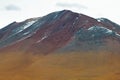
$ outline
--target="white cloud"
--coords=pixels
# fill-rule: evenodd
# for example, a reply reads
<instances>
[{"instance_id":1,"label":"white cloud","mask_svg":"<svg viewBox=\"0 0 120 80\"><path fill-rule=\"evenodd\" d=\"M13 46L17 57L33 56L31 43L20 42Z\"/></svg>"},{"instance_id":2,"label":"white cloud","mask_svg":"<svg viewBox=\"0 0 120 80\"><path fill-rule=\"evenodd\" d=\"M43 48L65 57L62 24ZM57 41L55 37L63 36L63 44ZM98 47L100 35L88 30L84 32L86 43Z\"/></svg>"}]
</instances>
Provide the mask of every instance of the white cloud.
<instances>
[{"instance_id":1,"label":"white cloud","mask_svg":"<svg viewBox=\"0 0 120 80\"><path fill-rule=\"evenodd\" d=\"M15 5L11 4L9 6L8 4L5 8L5 10L12 11L17 11L21 10L21 8Z\"/></svg>"},{"instance_id":2,"label":"white cloud","mask_svg":"<svg viewBox=\"0 0 120 80\"><path fill-rule=\"evenodd\" d=\"M59 2L55 4L57 5L56 6L64 8L67 7L68 8L72 8L83 9L87 9L87 7L83 5L76 3L67 3Z\"/></svg>"}]
</instances>

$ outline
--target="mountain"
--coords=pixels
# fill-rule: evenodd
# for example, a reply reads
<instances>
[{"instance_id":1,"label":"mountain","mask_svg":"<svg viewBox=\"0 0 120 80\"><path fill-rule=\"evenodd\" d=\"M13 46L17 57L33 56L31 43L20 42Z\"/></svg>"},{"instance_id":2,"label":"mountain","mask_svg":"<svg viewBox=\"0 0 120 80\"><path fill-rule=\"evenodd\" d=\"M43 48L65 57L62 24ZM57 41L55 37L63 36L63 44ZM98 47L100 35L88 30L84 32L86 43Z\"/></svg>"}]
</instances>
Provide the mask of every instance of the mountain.
<instances>
[{"instance_id":1,"label":"mountain","mask_svg":"<svg viewBox=\"0 0 120 80\"><path fill-rule=\"evenodd\" d=\"M104 18L93 18L86 15L70 11L71 10L63 10L61 11L53 12L45 16L41 17L31 18L26 20L22 22L14 22L1 29L0 30L0 80L120 80L120 46L120 25L117 24L108 19Z\"/></svg>"},{"instance_id":2,"label":"mountain","mask_svg":"<svg viewBox=\"0 0 120 80\"><path fill-rule=\"evenodd\" d=\"M112 50L114 47L114 45L116 46L114 43L119 44L120 38L120 34L119 36L120 30L120 26L117 24L107 19L103 18L94 19L94 18L87 16L83 14L79 14L68 10L64 10L62 11L54 12L47 15L43 17L39 18L33 18L26 20L22 22L14 22L5 27L0 30L0 45L1 51L5 52L8 51L8 52L15 51L29 52L36 53L40 53L47 54L58 50L59 51L70 51L72 50L77 51L96 50L96 49L99 50L103 49L106 50ZM120 47L120 45L119 45L114 49L119 51L118 47ZM113 46L111 46L109 45L113 45Z\"/></svg>"}]
</instances>

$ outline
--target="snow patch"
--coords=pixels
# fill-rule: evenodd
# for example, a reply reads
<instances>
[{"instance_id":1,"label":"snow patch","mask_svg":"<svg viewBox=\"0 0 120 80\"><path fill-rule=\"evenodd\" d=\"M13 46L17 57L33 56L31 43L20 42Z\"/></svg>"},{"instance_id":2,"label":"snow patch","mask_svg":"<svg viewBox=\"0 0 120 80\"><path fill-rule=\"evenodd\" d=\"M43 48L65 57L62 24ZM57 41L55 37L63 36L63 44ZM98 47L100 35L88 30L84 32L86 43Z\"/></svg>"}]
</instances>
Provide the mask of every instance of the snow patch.
<instances>
[{"instance_id":1,"label":"snow patch","mask_svg":"<svg viewBox=\"0 0 120 80\"><path fill-rule=\"evenodd\" d=\"M76 17L74 22L73 23L74 26L76 22L79 18L80 17Z\"/></svg>"},{"instance_id":2,"label":"snow patch","mask_svg":"<svg viewBox=\"0 0 120 80\"><path fill-rule=\"evenodd\" d=\"M27 32L22 35L26 35L30 33L28 32Z\"/></svg>"},{"instance_id":3,"label":"snow patch","mask_svg":"<svg viewBox=\"0 0 120 80\"><path fill-rule=\"evenodd\" d=\"M23 27L23 29L25 29L32 25L32 24L36 22L36 19L35 21L31 21L26 23Z\"/></svg>"},{"instance_id":4,"label":"snow patch","mask_svg":"<svg viewBox=\"0 0 120 80\"><path fill-rule=\"evenodd\" d=\"M101 20L99 19L96 21L101 22Z\"/></svg>"},{"instance_id":5,"label":"snow patch","mask_svg":"<svg viewBox=\"0 0 120 80\"><path fill-rule=\"evenodd\" d=\"M115 34L115 35L119 37L120 37L120 33L119 35L116 31Z\"/></svg>"},{"instance_id":6,"label":"snow patch","mask_svg":"<svg viewBox=\"0 0 120 80\"><path fill-rule=\"evenodd\" d=\"M43 36L41 39L36 42L37 43L39 43L48 37L49 36Z\"/></svg>"},{"instance_id":7,"label":"snow patch","mask_svg":"<svg viewBox=\"0 0 120 80\"><path fill-rule=\"evenodd\" d=\"M97 30L102 29L106 31L106 33L112 33L113 31L104 27L97 26L93 26L93 27L88 28L88 30Z\"/></svg>"},{"instance_id":8,"label":"snow patch","mask_svg":"<svg viewBox=\"0 0 120 80\"><path fill-rule=\"evenodd\" d=\"M36 22L38 20L36 20L28 22L14 30L12 31L15 31L15 35L16 34L23 31L24 30Z\"/></svg>"},{"instance_id":9,"label":"snow patch","mask_svg":"<svg viewBox=\"0 0 120 80\"><path fill-rule=\"evenodd\" d=\"M55 20L58 16L58 15L57 13L54 18Z\"/></svg>"},{"instance_id":10,"label":"snow patch","mask_svg":"<svg viewBox=\"0 0 120 80\"><path fill-rule=\"evenodd\" d=\"M75 20L78 20L80 18L78 17L77 16Z\"/></svg>"},{"instance_id":11,"label":"snow patch","mask_svg":"<svg viewBox=\"0 0 120 80\"><path fill-rule=\"evenodd\" d=\"M102 18L98 18L97 21L100 22L105 20Z\"/></svg>"},{"instance_id":12,"label":"snow patch","mask_svg":"<svg viewBox=\"0 0 120 80\"><path fill-rule=\"evenodd\" d=\"M112 33L113 31L109 29L107 29L106 33Z\"/></svg>"},{"instance_id":13,"label":"snow patch","mask_svg":"<svg viewBox=\"0 0 120 80\"><path fill-rule=\"evenodd\" d=\"M74 20L73 24L74 26L76 22Z\"/></svg>"}]
</instances>

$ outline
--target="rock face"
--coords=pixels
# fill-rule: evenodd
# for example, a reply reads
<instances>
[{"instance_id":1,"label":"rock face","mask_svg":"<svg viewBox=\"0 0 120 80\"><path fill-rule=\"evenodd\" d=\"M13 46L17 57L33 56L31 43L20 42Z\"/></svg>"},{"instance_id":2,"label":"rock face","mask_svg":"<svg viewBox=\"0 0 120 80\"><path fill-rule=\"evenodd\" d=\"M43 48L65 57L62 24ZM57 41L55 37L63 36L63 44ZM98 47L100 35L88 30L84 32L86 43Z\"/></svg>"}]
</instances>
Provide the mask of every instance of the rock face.
<instances>
[{"instance_id":1,"label":"rock face","mask_svg":"<svg viewBox=\"0 0 120 80\"><path fill-rule=\"evenodd\" d=\"M14 22L5 27L0 30L0 52L19 52L41 54L48 54L52 52L56 52L75 51L96 51L102 50L115 51L119 51L120 43L120 26L117 24L107 19L103 18L94 19L94 18L87 16L83 14L76 13L68 10L64 10L62 11L54 12L40 18L33 18L26 20L22 22Z\"/></svg>"}]
</instances>

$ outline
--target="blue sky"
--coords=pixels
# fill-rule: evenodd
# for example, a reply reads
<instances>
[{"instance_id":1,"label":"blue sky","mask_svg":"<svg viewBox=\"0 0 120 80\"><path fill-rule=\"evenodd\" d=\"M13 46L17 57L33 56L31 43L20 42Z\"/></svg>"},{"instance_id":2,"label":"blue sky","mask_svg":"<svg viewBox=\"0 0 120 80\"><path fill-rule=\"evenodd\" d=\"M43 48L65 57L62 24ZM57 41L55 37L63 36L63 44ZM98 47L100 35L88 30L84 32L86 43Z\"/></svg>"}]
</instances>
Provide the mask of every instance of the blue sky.
<instances>
[{"instance_id":1,"label":"blue sky","mask_svg":"<svg viewBox=\"0 0 120 80\"><path fill-rule=\"evenodd\" d=\"M22 21L28 18L37 17L43 16L51 12L57 11L65 9L73 10L72 11L85 14L95 18L103 17L108 18L117 23L120 24L120 12L119 10L120 6L119 4L120 0L0 0L0 28L4 27L5 26L14 21L18 21L16 22Z\"/></svg>"}]
</instances>

